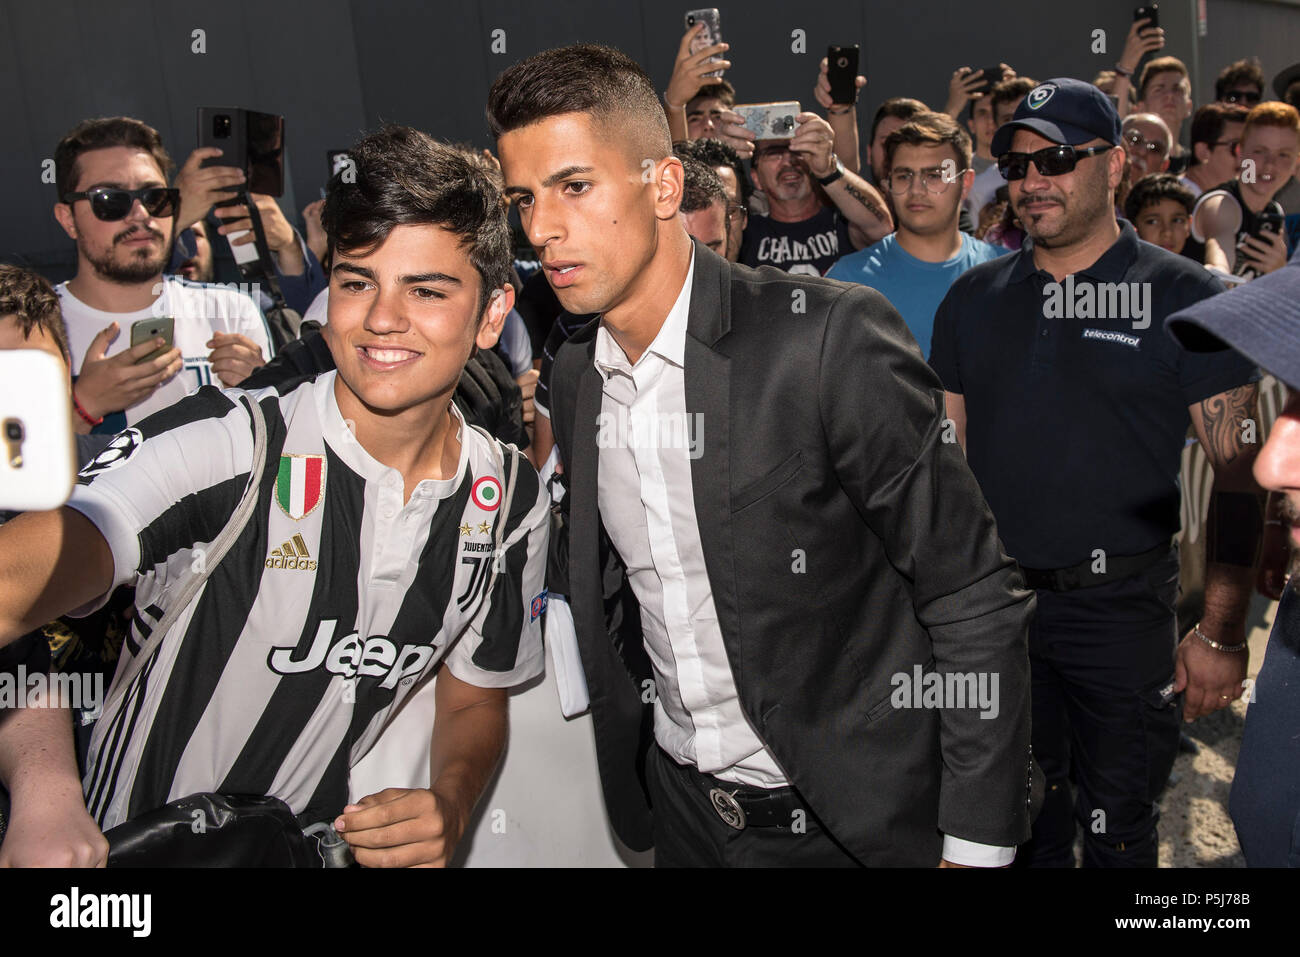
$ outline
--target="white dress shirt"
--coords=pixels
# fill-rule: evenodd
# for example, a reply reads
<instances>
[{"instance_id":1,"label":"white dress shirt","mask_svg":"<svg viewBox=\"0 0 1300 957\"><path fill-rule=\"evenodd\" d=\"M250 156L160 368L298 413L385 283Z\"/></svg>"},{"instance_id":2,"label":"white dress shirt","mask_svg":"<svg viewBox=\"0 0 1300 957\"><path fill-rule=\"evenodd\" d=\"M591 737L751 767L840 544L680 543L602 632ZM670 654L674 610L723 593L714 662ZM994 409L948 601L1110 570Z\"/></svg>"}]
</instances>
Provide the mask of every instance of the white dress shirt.
<instances>
[{"instance_id":1,"label":"white dress shirt","mask_svg":"<svg viewBox=\"0 0 1300 957\"><path fill-rule=\"evenodd\" d=\"M771 789L790 783L741 710L712 595L694 504L691 466L704 435L695 418L685 413L684 352L694 271L694 250L684 286L653 342L633 364L603 324L597 329L594 364L604 383L598 433L598 505L603 524L625 565L640 608L645 647L654 670L657 691L653 707L655 740L673 759L728 781ZM945 836L943 856L952 862L986 866L1010 863L1015 848L993 848Z\"/></svg>"}]
</instances>

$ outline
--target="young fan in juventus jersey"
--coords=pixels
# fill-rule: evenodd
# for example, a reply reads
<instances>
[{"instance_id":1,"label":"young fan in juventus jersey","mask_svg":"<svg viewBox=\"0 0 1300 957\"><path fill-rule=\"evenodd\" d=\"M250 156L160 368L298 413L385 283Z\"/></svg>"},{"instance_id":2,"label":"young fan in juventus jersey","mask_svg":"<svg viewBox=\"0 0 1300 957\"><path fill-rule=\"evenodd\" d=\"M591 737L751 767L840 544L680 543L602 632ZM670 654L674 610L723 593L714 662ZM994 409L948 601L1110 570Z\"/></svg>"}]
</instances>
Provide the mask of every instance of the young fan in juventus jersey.
<instances>
[{"instance_id":1,"label":"young fan in juventus jersey","mask_svg":"<svg viewBox=\"0 0 1300 957\"><path fill-rule=\"evenodd\" d=\"M24 515L0 529L0 646L69 608L92 610L118 583L135 582L139 612L94 737L83 785L88 812L102 829L192 792L211 791L279 796L304 821L332 820L363 866L445 864L501 752L506 734L506 689L542 672L540 628L549 499L524 456L466 425L450 399L474 345L494 338L511 306L509 236L495 187L454 151L415 131L395 126L366 138L352 150L357 182L332 186L323 215L333 261L327 334L338 370L253 392L206 388L124 432L83 472L68 508ZM430 789L388 788L347 805L348 774L399 708L437 669L436 716L430 747ZM251 520L150 657L148 639L233 513L249 479L253 459L252 402L266 417L267 455ZM64 793L46 770L43 790L16 791L11 829L50 833L85 833L84 810L48 797ZM33 791L47 798L37 806L23 801Z\"/></svg>"}]
</instances>

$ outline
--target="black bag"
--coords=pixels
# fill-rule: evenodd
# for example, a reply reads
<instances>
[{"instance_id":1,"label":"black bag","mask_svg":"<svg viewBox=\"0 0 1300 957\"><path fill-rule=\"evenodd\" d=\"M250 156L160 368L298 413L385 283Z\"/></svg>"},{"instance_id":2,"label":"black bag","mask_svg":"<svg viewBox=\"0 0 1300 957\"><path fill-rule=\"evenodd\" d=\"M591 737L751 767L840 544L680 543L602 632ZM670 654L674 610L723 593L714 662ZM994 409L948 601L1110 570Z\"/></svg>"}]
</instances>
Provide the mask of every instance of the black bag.
<instances>
[{"instance_id":1,"label":"black bag","mask_svg":"<svg viewBox=\"0 0 1300 957\"><path fill-rule=\"evenodd\" d=\"M105 832L109 844L108 867L322 867L324 860L315 839L306 835L289 807L276 797L198 793L141 814Z\"/></svg>"}]
</instances>

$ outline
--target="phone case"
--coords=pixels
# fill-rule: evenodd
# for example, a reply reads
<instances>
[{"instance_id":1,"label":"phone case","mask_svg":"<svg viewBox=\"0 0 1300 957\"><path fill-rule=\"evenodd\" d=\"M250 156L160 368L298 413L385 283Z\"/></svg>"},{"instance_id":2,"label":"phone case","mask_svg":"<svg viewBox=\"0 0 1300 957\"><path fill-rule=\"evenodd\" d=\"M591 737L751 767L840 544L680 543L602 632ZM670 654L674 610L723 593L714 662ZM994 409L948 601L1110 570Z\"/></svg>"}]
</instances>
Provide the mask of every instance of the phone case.
<instances>
[{"instance_id":1,"label":"phone case","mask_svg":"<svg viewBox=\"0 0 1300 957\"><path fill-rule=\"evenodd\" d=\"M148 361L161 355L172 347L174 340L174 320L170 317L159 317L140 320L132 324L130 332L130 346L134 347L159 336L163 337L167 344L160 349L156 350L138 361L143 362Z\"/></svg>"},{"instance_id":2,"label":"phone case","mask_svg":"<svg viewBox=\"0 0 1300 957\"><path fill-rule=\"evenodd\" d=\"M692 42L690 49L692 53L702 49L722 42L722 38L720 26L720 14L717 8L707 8L688 11L685 17L685 22L688 30L701 20L706 24L706 28ZM710 77L721 77L724 71L720 70L702 75ZM717 60L722 58L716 55L710 60Z\"/></svg>"},{"instance_id":3,"label":"phone case","mask_svg":"<svg viewBox=\"0 0 1300 957\"><path fill-rule=\"evenodd\" d=\"M855 80L859 70L859 45L850 46L832 46L828 48L827 62L832 104L849 105L856 102L857 94Z\"/></svg>"},{"instance_id":4,"label":"phone case","mask_svg":"<svg viewBox=\"0 0 1300 957\"><path fill-rule=\"evenodd\" d=\"M48 510L64 505L71 492L77 469L71 418L70 390L67 368L51 355L38 349L0 350L0 509L13 511ZM10 437L16 426L22 436L18 439Z\"/></svg>"},{"instance_id":5,"label":"phone case","mask_svg":"<svg viewBox=\"0 0 1300 957\"><path fill-rule=\"evenodd\" d=\"M739 105L732 109L743 118L745 127L755 134L757 139L789 139L794 137L796 124L795 118L801 111L800 105L796 100L772 103Z\"/></svg>"}]
</instances>

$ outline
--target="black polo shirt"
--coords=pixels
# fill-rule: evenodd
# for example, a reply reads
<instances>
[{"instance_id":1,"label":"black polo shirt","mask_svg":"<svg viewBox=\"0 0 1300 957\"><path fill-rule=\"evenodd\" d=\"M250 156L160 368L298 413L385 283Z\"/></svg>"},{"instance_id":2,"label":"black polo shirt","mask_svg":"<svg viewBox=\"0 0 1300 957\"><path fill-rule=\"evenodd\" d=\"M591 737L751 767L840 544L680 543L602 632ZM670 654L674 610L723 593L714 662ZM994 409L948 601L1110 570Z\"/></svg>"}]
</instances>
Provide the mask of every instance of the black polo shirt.
<instances>
[{"instance_id":1,"label":"black polo shirt","mask_svg":"<svg viewBox=\"0 0 1300 957\"><path fill-rule=\"evenodd\" d=\"M965 396L968 460L994 514L1007 552L1027 568L1058 569L1092 559L1099 547L1109 556L1135 555L1152 548L1178 531L1180 456L1190 422L1189 406L1259 378L1253 365L1233 351L1191 354L1163 332L1164 317L1223 289L1221 282L1187 259L1140 240L1131 225L1123 223L1119 239L1092 266L1074 275L1072 310L1064 304L1072 287L1063 282L1057 297L1050 274L1035 267L1031 241L1017 253L975 266L956 280L937 310L930 363L948 391ZM1133 316L1096 318L1098 312L1123 312L1117 295L1100 283L1146 283L1147 326L1135 329ZM1089 309L1080 298L1088 284L1093 288L1092 318L1079 315ZM1096 306L1100 290L1107 307Z\"/></svg>"}]
</instances>

